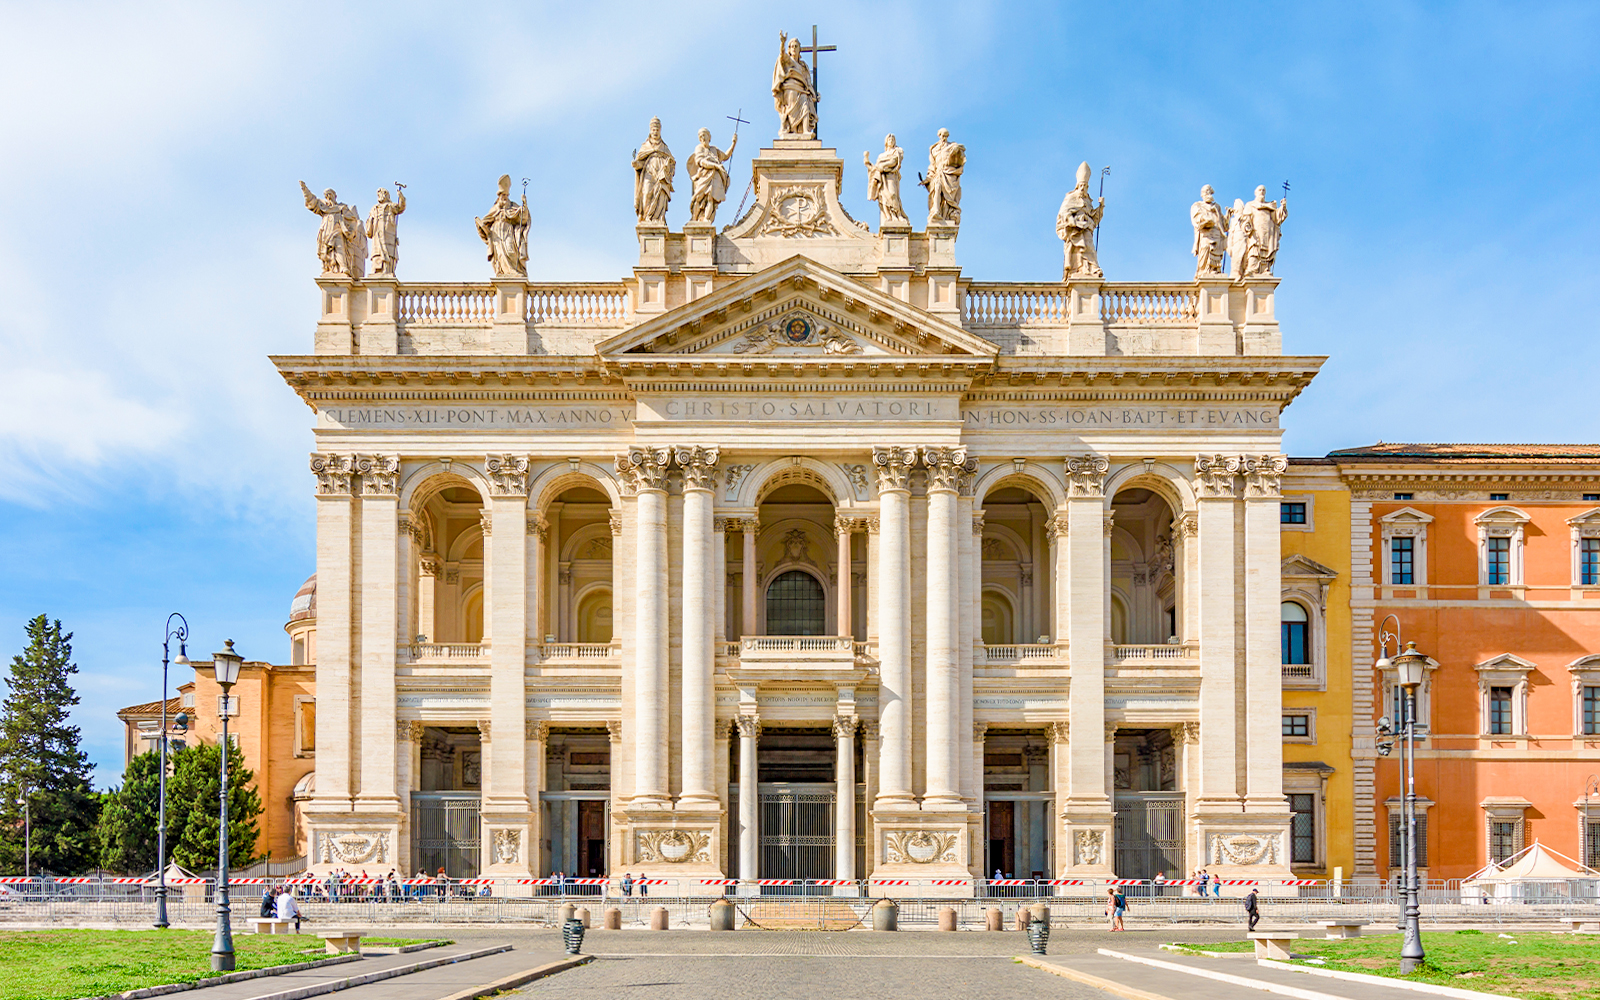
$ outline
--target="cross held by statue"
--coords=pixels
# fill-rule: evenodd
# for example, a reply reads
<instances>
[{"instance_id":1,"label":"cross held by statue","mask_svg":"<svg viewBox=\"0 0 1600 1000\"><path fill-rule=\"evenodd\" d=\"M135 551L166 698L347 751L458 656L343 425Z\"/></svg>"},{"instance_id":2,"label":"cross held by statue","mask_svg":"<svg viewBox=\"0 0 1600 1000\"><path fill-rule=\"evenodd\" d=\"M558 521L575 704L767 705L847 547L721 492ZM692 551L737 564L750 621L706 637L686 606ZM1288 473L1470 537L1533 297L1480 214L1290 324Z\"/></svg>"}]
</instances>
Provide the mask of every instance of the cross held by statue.
<instances>
[{"instance_id":1,"label":"cross held by statue","mask_svg":"<svg viewBox=\"0 0 1600 1000\"><path fill-rule=\"evenodd\" d=\"M816 95L816 100L820 104L820 88L817 55L822 52L835 52L838 48L834 45L820 46L818 38L818 26L814 24L812 41L810 46L801 45L800 50L801 54L809 53L811 57L811 67L812 87Z\"/></svg>"}]
</instances>

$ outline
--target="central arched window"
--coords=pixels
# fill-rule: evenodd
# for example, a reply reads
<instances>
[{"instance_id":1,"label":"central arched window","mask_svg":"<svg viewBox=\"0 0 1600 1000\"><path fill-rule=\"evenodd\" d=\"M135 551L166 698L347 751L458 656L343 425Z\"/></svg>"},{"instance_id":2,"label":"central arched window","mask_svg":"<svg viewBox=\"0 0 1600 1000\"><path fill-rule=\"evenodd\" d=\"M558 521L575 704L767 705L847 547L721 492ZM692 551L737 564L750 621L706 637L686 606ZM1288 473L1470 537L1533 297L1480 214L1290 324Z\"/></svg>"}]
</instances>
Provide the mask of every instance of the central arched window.
<instances>
[{"instance_id":1,"label":"central arched window","mask_svg":"<svg viewBox=\"0 0 1600 1000\"><path fill-rule=\"evenodd\" d=\"M1281 626L1282 662L1286 664L1310 664L1309 635L1309 616L1305 608L1295 601L1284 601L1281 606Z\"/></svg>"},{"instance_id":2,"label":"central arched window","mask_svg":"<svg viewBox=\"0 0 1600 1000\"><path fill-rule=\"evenodd\" d=\"M791 570L780 575L769 584L766 595L766 632L771 635L826 635L826 599L821 583L809 573L798 570Z\"/></svg>"}]
</instances>

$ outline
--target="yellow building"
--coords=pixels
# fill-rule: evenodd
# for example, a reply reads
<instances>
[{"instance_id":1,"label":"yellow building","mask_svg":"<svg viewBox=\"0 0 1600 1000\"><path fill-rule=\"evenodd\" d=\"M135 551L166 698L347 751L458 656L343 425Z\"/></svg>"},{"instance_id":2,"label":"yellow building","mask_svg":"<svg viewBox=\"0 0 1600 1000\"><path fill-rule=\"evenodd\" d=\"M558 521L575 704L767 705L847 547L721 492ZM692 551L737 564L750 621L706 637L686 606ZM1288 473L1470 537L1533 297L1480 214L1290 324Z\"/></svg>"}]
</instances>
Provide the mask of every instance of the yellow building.
<instances>
[{"instance_id":1,"label":"yellow building","mask_svg":"<svg viewBox=\"0 0 1600 1000\"><path fill-rule=\"evenodd\" d=\"M1281 509L1284 787L1293 815L1290 853L1293 872L1301 878L1329 878L1353 871L1352 676L1350 610L1350 494L1333 462L1323 458L1291 459L1283 481Z\"/></svg>"}]
</instances>

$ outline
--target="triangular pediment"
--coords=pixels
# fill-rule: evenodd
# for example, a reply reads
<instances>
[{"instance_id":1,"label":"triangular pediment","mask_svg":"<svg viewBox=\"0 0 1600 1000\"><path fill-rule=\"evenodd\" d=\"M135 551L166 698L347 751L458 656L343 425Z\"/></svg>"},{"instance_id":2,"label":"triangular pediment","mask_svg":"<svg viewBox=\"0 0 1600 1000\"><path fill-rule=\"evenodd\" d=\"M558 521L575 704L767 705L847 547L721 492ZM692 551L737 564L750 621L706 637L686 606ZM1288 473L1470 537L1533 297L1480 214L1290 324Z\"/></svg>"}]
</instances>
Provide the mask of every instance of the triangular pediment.
<instances>
[{"instance_id":1,"label":"triangular pediment","mask_svg":"<svg viewBox=\"0 0 1600 1000\"><path fill-rule=\"evenodd\" d=\"M997 346L964 330L958 323L909 304L807 258L798 255L694 301L683 304L596 346L601 357L635 354L705 357L799 356L822 358L996 357Z\"/></svg>"},{"instance_id":2,"label":"triangular pediment","mask_svg":"<svg viewBox=\"0 0 1600 1000\"><path fill-rule=\"evenodd\" d=\"M1336 579L1338 575L1336 571L1303 555L1295 554L1284 558L1281 564L1281 576L1285 578L1331 580Z\"/></svg>"}]
</instances>

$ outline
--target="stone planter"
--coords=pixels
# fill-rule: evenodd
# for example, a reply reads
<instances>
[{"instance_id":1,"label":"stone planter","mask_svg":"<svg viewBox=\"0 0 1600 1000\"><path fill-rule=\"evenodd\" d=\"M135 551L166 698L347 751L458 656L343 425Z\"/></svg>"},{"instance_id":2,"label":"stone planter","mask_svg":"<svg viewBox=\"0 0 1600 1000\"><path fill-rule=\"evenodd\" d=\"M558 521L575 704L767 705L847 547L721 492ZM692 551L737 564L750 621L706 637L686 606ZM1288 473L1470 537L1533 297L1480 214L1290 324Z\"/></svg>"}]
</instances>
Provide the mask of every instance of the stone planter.
<instances>
[{"instance_id":1,"label":"stone planter","mask_svg":"<svg viewBox=\"0 0 1600 1000\"><path fill-rule=\"evenodd\" d=\"M575 955L579 954L585 933L585 929L582 922L574 917L566 919L563 924L562 933L567 954Z\"/></svg>"}]
</instances>

